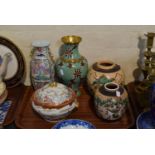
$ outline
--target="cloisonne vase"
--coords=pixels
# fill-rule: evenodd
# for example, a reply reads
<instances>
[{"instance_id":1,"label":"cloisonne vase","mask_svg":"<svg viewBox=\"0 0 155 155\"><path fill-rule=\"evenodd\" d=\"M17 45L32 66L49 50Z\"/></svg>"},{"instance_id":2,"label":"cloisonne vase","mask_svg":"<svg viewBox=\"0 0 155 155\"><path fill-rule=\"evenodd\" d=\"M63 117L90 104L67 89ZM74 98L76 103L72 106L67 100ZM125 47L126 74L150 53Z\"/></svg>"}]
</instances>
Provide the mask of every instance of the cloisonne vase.
<instances>
[{"instance_id":1,"label":"cloisonne vase","mask_svg":"<svg viewBox=\"0 0 155 155\"><path fill-rule=\"evenodd\" d=\"M32 44L33 47L32 52L32 57L30 65L31 79L31 80L33 87L35 90L38 89L51 82L54 82L54 77L55 73L54 68L54 62L51 55L49 48L49 42L47 41L34 41Z\"/></svg>"},{"instance_id":2,"label":"cloisonne vase","mask_svg":"<svg viewBox=\"0 0 155 155\"><path fill-rule=\"evenodd\" d=\"M80 96L79 86L82 80L85 79L88 71L88 63L86 59L82 56L80 54L78 48L78 46L81 41L81 37L77 36L66 36L62 38L62 42L64 43L63 48L62 54L56 63L56 72L58 77L61 82L70 87L76 92L77 96Z\"/></svg>"},{"instance_id":3,"label":"cloisonne vase","mask_svg":"<svg viewBox=\"0 0 155 155\"><path fill-rule=\"evenodd\" d=\"M128 103L129 102L127 93L125 89L120 85L117 85L119 84L113 82L109 82L99 87L96 91L94 99L95 101L95 108L98 115L100 117L106 120L116 120L120 118L124 114L126 107Z\"/></svg>"}]
</instances>

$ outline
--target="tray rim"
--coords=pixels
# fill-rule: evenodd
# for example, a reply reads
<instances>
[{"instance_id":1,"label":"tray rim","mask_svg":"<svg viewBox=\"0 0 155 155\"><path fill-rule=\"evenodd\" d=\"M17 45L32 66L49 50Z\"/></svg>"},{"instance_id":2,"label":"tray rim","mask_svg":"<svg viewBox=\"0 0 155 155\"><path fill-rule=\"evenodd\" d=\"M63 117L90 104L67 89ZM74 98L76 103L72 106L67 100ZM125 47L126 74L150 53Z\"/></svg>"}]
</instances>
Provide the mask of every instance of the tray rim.
<instances>
[{"instance_id":1,"label":"tray rim","mask_svg":"<svg viewBox=\"0 0 155 155\"><path fill-rule=\"evenodd\" d=\"M26 86L25 88L24 95L22 99L20 99L21 104L20 104L21 106L18 107L16 114L15 124L17 128L22 129L51 129L53 124L51 122L51 128L28 128L22 127L24 126L19 123L20 121L19 122L21 112L23 108L22 105L22 104L24 104L24 102L23 102L25 97L26 97L26 94L30 91L28 90L33 88L30 86ZM132 109L131 104L130 102L127 106L128 113L130 114L131 122L128 126L127 128L100 128L96 127L96 129L128 129L132 128L135 124L135 119ZM63 118L66 119L77 119L75 118ZM92 124L94 123L92 122L91 122ZM28 103L25 105L26 106ZM80 119L82 118L77 118ZM123 115L122 117L124 117ZM98 119L100 119L99 117ZM86 121L88 121L87 119Z\"/></svg>"}]
</instances>

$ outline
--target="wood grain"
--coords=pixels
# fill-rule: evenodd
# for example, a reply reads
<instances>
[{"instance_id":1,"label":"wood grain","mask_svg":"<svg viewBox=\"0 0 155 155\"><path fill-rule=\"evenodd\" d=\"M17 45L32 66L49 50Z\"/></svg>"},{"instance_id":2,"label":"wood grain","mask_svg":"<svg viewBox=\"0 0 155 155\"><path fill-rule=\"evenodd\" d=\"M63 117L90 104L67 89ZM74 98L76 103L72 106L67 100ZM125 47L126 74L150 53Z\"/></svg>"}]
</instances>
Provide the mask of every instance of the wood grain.
<instances>
[{"instance_id":1,"label":"wood grain","mask_svg":"<svg viewBox=\"0 0 155 155\"><path fill-rule=\"evenodd\" d=\"M89 94L87 90L83 87L81 87L81 91L82 95L78 98L79 103L79 108L78 110L73 112L71 115L64 119L82 119L90 122L96 126L96 128L101 129L112 129L127 128L131 128L134 124L134 118L130 104L128 106L126 112L121 119L120 119L116 121L106 121L99 118L97 116L94 110L93 103L93 99ZM48 129L52 128L52 126L56 124L56 122L52 122L52 123L47 122L43 119L35 112L33 110L31 105L31 101L30 99L33 92L33 89L30 87L25 87L23 94L24 94L22 98L20 99L20 103L16 114L16 118L15 123L18 128L29 129Z\"/></svg>"}]
</instances>

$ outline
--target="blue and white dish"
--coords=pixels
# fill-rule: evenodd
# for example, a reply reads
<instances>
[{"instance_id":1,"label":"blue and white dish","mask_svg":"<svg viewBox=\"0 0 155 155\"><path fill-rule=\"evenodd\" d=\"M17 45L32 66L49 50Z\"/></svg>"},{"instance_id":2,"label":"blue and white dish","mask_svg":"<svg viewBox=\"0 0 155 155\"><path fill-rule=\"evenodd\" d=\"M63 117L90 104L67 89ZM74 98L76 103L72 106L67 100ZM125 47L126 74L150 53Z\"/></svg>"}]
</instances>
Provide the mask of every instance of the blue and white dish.
<instances>
[{"instance_id":1,"label":"blue and white dish","mask_svg":"<svg viewBox=\"0 0 155 155\"><path fill-rule=\"evenodd\" d=\"M136 123L137 129L155 129L155 119L154 121L152 115L151 111L147 111L142 113L138 116Z\"/></svg>"},{"instance_id":2,"label":"blue and white dish","mask_svg":"<svg viewBox=\"0 0 155 155\"><path fill-rule=\"evenodd\" d=\"M83 120L75 119L70 119L68 120L64 120L57 123L53 128L54 129L95 129L95 126L93 125L89 122Z\"/></svg>"},{"instance_id":3,"label":"blue and white dish","mask_svg":"<svg viewBox=\"0 0 155 155\"><path fill-rule=\"evenodd\" d=\"M0 124L3 124L4 121L8 112L11 105L12 101L6 101L0 105Z\"/></svg>"}]
</instances>

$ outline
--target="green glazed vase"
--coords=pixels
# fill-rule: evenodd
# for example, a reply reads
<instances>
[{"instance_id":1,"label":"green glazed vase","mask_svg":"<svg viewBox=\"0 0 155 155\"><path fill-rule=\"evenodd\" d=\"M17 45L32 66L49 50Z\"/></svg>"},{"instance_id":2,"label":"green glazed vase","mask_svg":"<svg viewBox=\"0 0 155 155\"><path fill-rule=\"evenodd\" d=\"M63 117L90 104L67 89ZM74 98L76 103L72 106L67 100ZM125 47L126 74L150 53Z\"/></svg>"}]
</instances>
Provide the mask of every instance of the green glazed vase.
<instances>
[{"instance_id":1,"label":"green glazed vase","mask_svg":"<svg viewBox=\"0 0 155 155\"><path fill-rule=\"evenodd\" d=\"M88 63L86 59L82 56L80 54L78 48L78 46L81 41L81 37L77 36L66 36L62 38L62 42L64 43L61 53L60 58L57 60L56 65L56 73L59 80L64 84L70 87L76 92L77 96L80 96L80 93L79 86L81 82L82 81L86 78L88 70Z\"/></svg>"}]
</instances>

